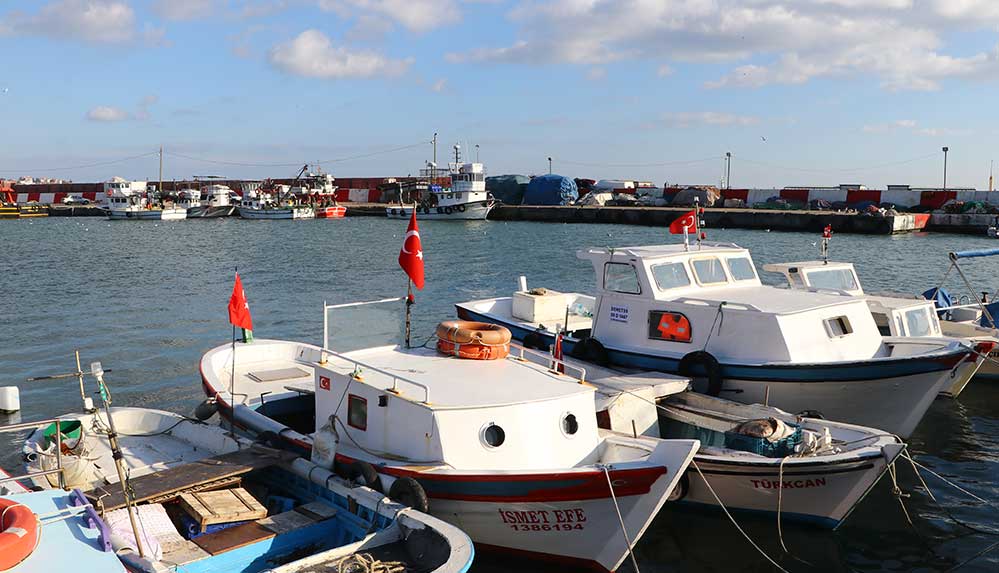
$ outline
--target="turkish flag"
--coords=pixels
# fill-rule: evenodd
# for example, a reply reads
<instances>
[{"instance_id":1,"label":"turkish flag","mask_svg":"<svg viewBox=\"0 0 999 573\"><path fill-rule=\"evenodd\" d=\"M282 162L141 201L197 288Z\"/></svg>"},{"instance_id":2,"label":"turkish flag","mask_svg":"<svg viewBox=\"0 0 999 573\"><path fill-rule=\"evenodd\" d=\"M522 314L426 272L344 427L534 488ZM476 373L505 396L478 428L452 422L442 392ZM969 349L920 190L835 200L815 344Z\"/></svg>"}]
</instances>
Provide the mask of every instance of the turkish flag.
<instances>
[{"instance_id":1,"label":"turkish flag","mask_svg":"<svg viewBox=\"0 0 999 573\"><path fill-rule=\"evenodd\" d=\"M399 264L409 277L416 288L422 290L424 283L424 259L419 231L416 218L416 209L414 208L412 214L404 240L404 243L400 252L398 260Z\"/></svg>"},{"instance_id":2,"label":"turkish flag","mask_svg":"<svg viewBox=\"0 0 999 573\"><path fill-rule=\"evenodd\" d=\"M246 330L252 330L252 321L247 301L241 281L240 276L236 273L235 281L233 291L228 306L229 320L231 324Z\"/></svg>"},{"instance_id":3,"label":"turkish flag","mask_svg":"<svg viewBox=\"0 0 999 573\"><path fill-rule=\"evenodd\" d=\"M670 224L669 228L670 234L683 234L686 232L696 232L696 221L697 217L696 210L691 210L675 220Z\"/></svg>"}]
</instances>

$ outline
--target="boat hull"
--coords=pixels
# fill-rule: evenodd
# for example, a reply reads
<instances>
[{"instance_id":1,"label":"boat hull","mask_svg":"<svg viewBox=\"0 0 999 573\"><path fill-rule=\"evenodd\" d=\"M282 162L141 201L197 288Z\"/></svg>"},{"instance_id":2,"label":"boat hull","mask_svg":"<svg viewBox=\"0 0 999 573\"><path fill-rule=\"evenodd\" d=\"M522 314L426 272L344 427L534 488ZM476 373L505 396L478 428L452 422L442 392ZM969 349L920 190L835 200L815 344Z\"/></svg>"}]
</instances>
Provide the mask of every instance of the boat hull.
<instances>
[{"instance_id":1,"label":"boat hull","mask_svg":"<svg viewBox=\"0 0 999 573\"><path fill-rule=\"evenodd\" d=\"M835 363L746 365L720 363L723 380L720 397L748 404L763 403L794 413L810 410L820 412L824 418L878 428L906 439L912 433L938 393L952 382L950 374L967 355L966 351L931 356ZM680 358L636 353L607 347L608 362L615 366L679 374ZM458 316L463 319L500 324L510 329L514 338L523 341L526 335L536 332L546 346L554 343L554 336L546 331L535 331L519 325L513 321L458 305ZM701 393L707 390L707 383L695 369L693 373L693 388ZM579 340L567 337L563 340L563 350L570 355Z\"/></svg>"},{"instance_id":2,"label":"boat hull","mask_svg":"<svg viewBox=\"0 0 999 573\"><path fill-rule=\"evenodd\" d=\"M164 221L171 220L183 220L187 218L187 212L185 209L171 208L165 209L120 210L113 209L108 211L108 219L113 220L160 220Z\"/></svg>"},{"instance_id":3,"label":"boat hull","mask_svg":"<svg viewBox=\"0 0 999 573\"><path fill-rule=\"evenodd\" d=\"M333 206L321 207L315 207L315 218L344 218L346 215L346 207L338 205Z\"/></svg>"},{"instance_id":4,"label":"boat hull","mask_svg":"<svg viewBox=\"0 0 999 573\"><path fill-rule=\"evenodd\" d=\"M486 201L482 201L457 205L464 210L453 207L419 208L417 212L417 217L422 220L486 220L494 205ZM386 214L389 218L398 219L407 219L412 216L413 206L391 206L386 208Z\"/></svg>"},{"instance_id":5,"label":"boat hull","mask_svg":"<svg viewBox=\"0 0 999 573\"><path fill-rule=\"evenodd\" d=\"M315 218L315 212L310 209L288 209L284 208L270 209L254 209L240 208L239 213L240 217L245 219L260 220L270 220L307 219L311 219Z\"/></svg>"},{"instance_id":6,"label":"boat hull","mask_svg":"<svg viewBox=\"0 0 999 573\"><path fill-rule=\"evenodd\" d=\"M836 529L864 498L903 449L901 443L883 447L881 455L833 463L798 458L788 459L781 473L778 460L761 463L743 463L711 456L697 455L694 461L700 469L700 473L692 466L687 469L685 482L687 489L678 501L685 504L718 508L718 503L711 491L717 495L727 509L760 514L768 514L776 518L778 511L782 520L806 523L828 529Z\"/></svg>"},{"instance_id":7,"label":"boat hull","mask_svg":"<svg viewBox=\"0 0 999 573\"><path fill-rule=\"evenodd\" d=\"M216 218L232 216L235 212L236 208L235 204L228 206L201 206L189 208L187 214L187 218Z\"/></svg>"}]
</instances>

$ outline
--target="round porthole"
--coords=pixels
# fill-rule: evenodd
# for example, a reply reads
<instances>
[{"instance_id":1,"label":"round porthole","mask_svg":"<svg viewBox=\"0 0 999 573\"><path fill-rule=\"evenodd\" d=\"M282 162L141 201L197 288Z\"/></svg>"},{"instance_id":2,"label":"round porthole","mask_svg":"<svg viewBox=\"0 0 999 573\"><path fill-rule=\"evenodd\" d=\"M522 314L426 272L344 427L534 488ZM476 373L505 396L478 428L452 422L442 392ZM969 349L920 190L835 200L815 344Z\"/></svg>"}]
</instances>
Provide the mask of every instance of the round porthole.
<instances>
[{"instance_id":1,"label":"round porthole","mask_svg":"<svg viewBox=\"0 0 999 573\"><path fill-rule=\"evenodd\" d=\"M501 446L505 440L505 432L500 426L490 423L482 429L482 441L488 446L494 448Z\"/></svg>"},{"instance_id":2,"label":"round porthole","mask_svg":"<svg viewBox=\"0 0 999 573\"><path fill-rule=\"evenodd\" d=\"M571 436L577 433L579 426L578 421L575 415L571 413L567 413L562 419L561 424L562 430L566 435Z\"/></svg>"}]
</instances>

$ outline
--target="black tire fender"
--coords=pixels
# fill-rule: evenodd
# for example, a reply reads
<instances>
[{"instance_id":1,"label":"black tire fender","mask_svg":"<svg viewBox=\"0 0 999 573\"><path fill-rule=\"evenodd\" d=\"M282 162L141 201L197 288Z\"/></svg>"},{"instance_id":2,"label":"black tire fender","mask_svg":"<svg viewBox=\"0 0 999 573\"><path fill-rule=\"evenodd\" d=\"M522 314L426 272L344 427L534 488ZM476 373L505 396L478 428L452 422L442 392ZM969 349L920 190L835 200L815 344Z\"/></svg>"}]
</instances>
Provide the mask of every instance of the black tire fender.
<instances>
[{"instance_id":1,"label":"black tire fender","mask_svg":"<svg viewBox=\"0 0 999 573\"><path fill-rule=\"evenodd\" d=\"M428 512L429 506L429 501L425 491L418 481L413 478L407 476L398 478L392 483L388 495L389 498L398 503L405 505L423 513Z\"/></svg>"},{"instance_id":2,"label":"black tire fender","mask_svg":"<svg viewBox=\"0 0 999 573\"><path fill-rule=\"evenodd\" d=\"M531 332L524 336L522 343L524 347L530 349L547 350L543 336L537 332Z\"/></svg>"},{"instance_id":3,"label":"black tire fender","mask_svg":"<svg viewBox=\"0 0 999 573\"><path fill-rule=\"evenodd\" d=\"M705 351L695 351L685 355L680 361L678 370L681 375L693 377L698 374L695 371L699 365L701 371L708 382L706 395L717 397L723 389L723 378L720 364L714 356Z\"/></svg>"},{"instance_id":4,"label":"black tire fender","mask_svg":"<svg viewBox=\"0 0 999 573\"><path fill-rule=\"evenodd\" d=\"M444 213L448 215L450 215L454 212L453 211L452 207L448 206L447 205L444 209Z\"/></svg>"},{"instance_id":5,"label":"black tire fender","mask_svg":"<svg viewBox=\"0 0 999 573\"><path fill-rule=\"evenodd\" d=\"M570 353L572 357L602 366L607 366L610 362L609 355L603 344L594 338L590 337L578 341L573 347Z\"/></svg>"},{"instance_id":6,"label":"black tire fender","mask_svg":"<svg viewBox=\"0 0 999 573\"><path fill-rule=\"evenodd\" d=\"M345 476L350 480L358 482L380 493L383 493L383 486L379 475L371 463L360 460L355 460L346 465L345 472L349 475Z\"/></svg>"},{"instance_id":7,"label":"black tire fender","mask_svg":"<svg viewBox=\"0 0 999 573\"><path fill-rule=\"evenodd\" d=\"M674 502L683 500L686 497L689 490L689 479L687 471L685 470L671 492L667 495L667 502Z\"/></svg>"},{"instance_id":8,"label":"black tire fender","mask_svg":"<svg viewBox=\"0 0 999 573\"><path fill-rule=\"evenodd\" d=\"M455 209L456 211L461 213L465 212L466 208L464 204L460 204L455 207Z\"/></svg>"}]
</instances>

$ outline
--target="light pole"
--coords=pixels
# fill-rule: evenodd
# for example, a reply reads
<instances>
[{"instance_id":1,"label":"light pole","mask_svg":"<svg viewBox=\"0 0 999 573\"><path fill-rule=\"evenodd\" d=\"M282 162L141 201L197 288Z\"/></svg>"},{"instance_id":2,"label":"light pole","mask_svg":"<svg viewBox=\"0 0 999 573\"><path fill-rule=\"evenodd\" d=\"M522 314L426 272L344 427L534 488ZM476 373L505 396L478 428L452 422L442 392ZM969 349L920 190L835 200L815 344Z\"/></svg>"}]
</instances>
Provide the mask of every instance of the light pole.
<instances>
[{"instance_id":1,"label":"light pole","mask_svg":"<svg viewBox=\"0 0 999 573\"><path fill-rule=\"evenodd\" d=\"M726 152L726 188L731 189L730 179L731 171L731 152Z\"/></svg>"},{"instance_id":2,"label":"light pole","mask_svg":"<svg viewBox=\"0 0 999 573\"><path fill-rule=\"evenodd\" d=\"M943 190L946 191L947 187L947 155L950 147L944 146L942 150L944 154L943 173Z\"/></svg>"},{"instance_id":3,"label":"light pole","mask_svg":"<svg viewBox=\"0 0 999 573\"><path fill-rule=\"evenodd\" d=\"M548 157L549 169L549 174L552 174L552 157Z\"/></svg>"},{"instance_id":4,"label":"light pole","mask_svg":"<svg viewBox=\"0 0 999 573\"><path fill-rule=\"evenodd\" d=\"M476 155L476 163L479 163L479 144L477 144L475 145Z\"/></svg>"}]
</instances>

